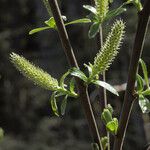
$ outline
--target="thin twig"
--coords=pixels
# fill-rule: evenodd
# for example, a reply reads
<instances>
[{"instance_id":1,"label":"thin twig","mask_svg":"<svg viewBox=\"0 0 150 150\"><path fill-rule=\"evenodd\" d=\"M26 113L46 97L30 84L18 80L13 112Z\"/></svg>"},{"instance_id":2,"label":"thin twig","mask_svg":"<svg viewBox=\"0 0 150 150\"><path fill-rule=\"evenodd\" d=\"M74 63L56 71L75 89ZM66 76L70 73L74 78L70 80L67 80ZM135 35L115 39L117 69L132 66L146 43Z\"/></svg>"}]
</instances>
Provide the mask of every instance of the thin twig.
<instances>
[{"instance_id":1,"label":"thin twig","mask_svg":"<svg viewBox=\"0 0 150 150\"><path fill-rule=\"evenodd\" d=\"M56 23L58 31L64 51L66 55L68 62L71 68L72 67L77 67L78 69L78 65L71 45L70 42L66 29L61 16L60 10L58 4L56 0L49 0L50 5L52 13ZM78 85L79 96L81 100L82 106L83 106L86 117L86 118L88 122L89 127L92 134L93 139L95 143L98 143L101 149L102 150L103 150L101 142L99 133L96 122L91 105L88 93L87 88L82 81L77 78L76 77L77 87Z\"/></svg>"},{"instance_id":2,"label":"thin twig","mask_svg":"<svg viewBox=\"0 0 150 150\"><path fill-rule=\"evenodd\" d=\"M102 110L107 107L108 102L107 101L107 95L106 90L107 89L103 88L103 92L104 104L104 108L102 108ZM103 44L103 32L102 23L99 28L100 32L99 37L100 35L100 45L102 48ZM108 140L108 145L107 150L110 150L110 136L108 131L106 131ZM106 82L106 74L104 71L102 77L103 75L103 81Z\"/></svg>"},{"instance_id":3,"label":"thin twig","mask_svg":"<svg viewBox=\"0 0 150 150\"><path fill-rule=\"evenodd\" d=\"M150 12L150 0L146 0L144 6L143 10L138 14L139 18L137 30L133 48L130 63L128 76L127 87L125 94L123 106L121 116L120 115L119 127L117 136L115 137L114 148L112 149L117 150L122 150L124 140L128 123L133 105L135 100L134 93L136 76L138 65L139 59L141 55L143 48L144 41L145 37L146 31L148 24Z\"/></svg>"}]
</instances>

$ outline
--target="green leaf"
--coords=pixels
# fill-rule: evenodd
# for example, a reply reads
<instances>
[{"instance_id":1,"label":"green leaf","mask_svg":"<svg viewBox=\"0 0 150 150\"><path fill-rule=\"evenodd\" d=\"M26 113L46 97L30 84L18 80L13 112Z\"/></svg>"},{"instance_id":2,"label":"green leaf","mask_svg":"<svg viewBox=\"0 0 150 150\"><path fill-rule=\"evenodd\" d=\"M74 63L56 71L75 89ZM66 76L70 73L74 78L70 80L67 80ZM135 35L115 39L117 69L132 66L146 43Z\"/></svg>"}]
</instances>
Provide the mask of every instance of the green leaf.
<instances>
[{"instance_id":1,"label":"green leaf","mask_svg":"<svg viewBox=\"0 0 150 150\"><path fill-rule=\"evenodd\" d=\"M150 95L150 89L146 89L146 90L142 92L142 96L143 95L145 96Z\"/></svg>"},{"instance_id":2,"label":"green leaf","mask_svg":"<svg viewBox=\"0 0 150 150\"><path fill-rule=\"evenodd\" d=\"M45 21L45 24L49 26L51 28L57 29L56 28L56 23L54 19L54 17L51 17L49 20Z\"/></svg>"},{"instance_id":3,"label":"green leaf","mask_svg":"<svg viewBox=\"0 0 150 150\"><path fill-rule=\"evenodd\" d=\"M92 67L90 65L84 64L84 66L88 69L89 75L90 76L92 72ZM91 63L91 65L92 65L92 64Z\"/></svg>"},{"instance_id":4,"label":"green leaf","mask_svg":"<svg viewBox=\"0 0 150 150\"><path fill-rule=\"evenodd\" d=\"M88 31L88 36L90 39L95 37L98 32L99 32L99 28L100 24L99 22L94 22L91 26L89 32Z\"/></svg>"},{"instance_id":5,"label":"green leaf","mask_svg":"<svg viewBox=\"0 0 150 150\"><path fill-rule=\"evenodd\" d=\"M50 29L50 27L42 27L34 29L29 32L29 35L31 35L38 32L45 30Z\"/></svg>"},{"instance_id":6,"label":"green leaf","mask_svg":"<svg viewBox=\"0 0 150 150\"><path fill-rule=\"evenodd\" d=\"M144 85L143 78L138 74L136 75L137 85L137 89L140 93L144 88Z\"/></svg>"},{"instance_id":7,"label":"green leaf","mask_svg":"<svg viewBox=\"0 0 150 150\"><path fill-rule=\"evenodd\" d=\"M71 75L79 78L85 82L87 82L87 77L86 76L80 69L76 68L72 68L71 70L70 68L70 73Z\"/></svg>"},{"instance_id":8,"label":"green leaf","mask_svg":"<svg viewBox=\"0 0 150 150\"><path fill-rule=\"evenodd\" d=\"M94 14L97 15L97 11L96 8L89 5L83 5L83 9L84 8Z\"/></svg>"},{"instance_id":9,"label":"green leaf","mask_svg":"<svg viewBox=\"0 0 150 150\"><path fill-rule=\"evenodd\" d=\"M53 111L56 116L59 116L58 107L57 108L56 97L55 99L56 92L53 92L51 96L50 103L51 101L51 106Z\"/></svg>"},{"instance_id":10,"label":"green leaf","mask_svg":"<svg viewBox=\"0 0 150 150\"><path fill-rule=\"evenodd\" d=\"M143 113L149 113L150 111L150 102L147 98L142 95L140 95L139 98L139 105Z\"/></svg>"},{"instance_id":11,"label":"green leaf","mask_svg":"<svg viewBox=\"0 0 150 150\"><path fill-rule=\"evenodd\" d=\"M97 81L93 81L93 83L100 86L104 88L110 92L118 96L119 96L119 95L116 89L109 84L103 81L95 80Z\"/></svg>"},{"instance_id":12,"label":"green leaf","mask_svg":"<svg viewBox=\"0 0 150 150\"><path fill-rule=\"evenodd\" d=\"M106 150L108 146L108 140L107 136L103 137L101 139L102 146L104 150Z\"/></svg>"},{"instance_id":13,"label":"green leaf","mask_svg":"<svg viewBox=\"0 0 150 150\"><path fill-rule=\"evenodd\" d=\"M67 100L68 96L67 94L62 101L61 106L61 115L64 115L65 113L66 108L67 104Z\"/></svg>"},{"instance_id":14,"label":"green leaf","mask_svg":"<svg viewBox=\"0 0 150 150\"><path fill-rule=\"evenodd\" d=\"M66 26L69 25L73 24L86 23L90 23L91 21L92 20L85 18L81 18L83 19L78 19L67 23L65 24Z\"/></svg>"},{"instance_id":15,"label":"green leaf","mask_svg":"<svg viewBox=\"0 0 150 150\"><path fill-rule=\"evenodd\" d=\"M99 150L99 147L97 143L91 143L92 149L93 150Z\"/></svg>"},{"instance_id":16,"label":"green leaf","mask_svg":"<svg viewBox=\"0 0 150 150\"><path fill-rule=\"evenodd\" d=\"M64 81L66 77L71 73L69 71L67 72L61 77L60 82L60 87L62 87L64 89L65 86Z\"/></svg>"},{"instance_id":17,"label":"green leaf","mask_svg":"<svg viewBox=\"0 0 150 150\"><path fill-rule=\"evenodd\" d=\"M119 7L120 8L114 9L112 10L107 13L105 19L104 18L105 21L113 18L117 16L126 11L126 8L123 8L123 5Z\"/></svg>"},{"instance_id":18,"label":"green leaf","mask_svg":"<svg viewBox=\"0 0 150 150\"><path fill-rule=\"evenodd\" d=\"M109 131L114 134L116 135L117 134L118 126L118 119L117 118L113 118L113 120L108 123L107 123L106 127L108 130Z\"/></svg>"},{"instance_id":19,"label":"green leaf","mask_svg":"<svg viewBox=\"0 0 150 150\"><path fill-rule=\"evenodd\" d=\"M105 108L102 113L101 116L101 118L104 123L105 124L106 124L112 121L112 116L111 112L107 109Z\"/></svg>"},{"instance_id":20,"label":"green leaf","mask_svg":"<svg viewBox=\"0 0 150 150\"><path fill-rule=\"evenodd\" d=\"M70 92L73 93L74 93L75 85L75 79L73 77L70 82Z\"/></svg>"},{"instance_id":21,"label":"green leaf","mask_svg":"<svg viewBox=\"0 0 150 150\"><path fill-rule=\"evenodd\" d=\"M143 71L145 82L146 82L147 88L149 88L149 84L148 73L147 68L145 63L141 58L139 61L141 65Z\"/></svg>"}]
</instances>

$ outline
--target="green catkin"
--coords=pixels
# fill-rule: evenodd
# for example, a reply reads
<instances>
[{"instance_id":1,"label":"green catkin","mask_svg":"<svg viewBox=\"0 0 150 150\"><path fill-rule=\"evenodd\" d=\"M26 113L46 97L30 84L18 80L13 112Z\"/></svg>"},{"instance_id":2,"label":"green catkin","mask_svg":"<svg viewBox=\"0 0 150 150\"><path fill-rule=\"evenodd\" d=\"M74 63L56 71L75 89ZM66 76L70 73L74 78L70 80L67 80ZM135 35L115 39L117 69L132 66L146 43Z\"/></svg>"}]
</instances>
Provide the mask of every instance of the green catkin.
<instances>
[{"instance_id":1,"label":"green catkin","mask_svg":"<svg viewBox=\"0 0 150 150\"><path fill-rule=\"evenodd\" d=\"M37 85L45 89L49 90L54 91L58 89L59 89L58 82L57 80L52 77L47 73L43 71L43 70L38 67L36 67L31 63L23 57L18 55L18 54L13 53L11 54L10 55L10 59L11 61L18 70L26 77L30 80L34 82Z\"/></svg>"},{"instance_id":2,"label":"green catkin","mask_svg":"<svg viewBox=\"0 0 150 150\"><path fill-rule=\"evenodd\" d=\"M109 33L107 38L106 41L97 55L94 60L94 64L92 66L92 72L90 78L92 79L96 77L97 75L101 74L108 69L110 65L114 59L118 52L119 47L120 49L121 42L123 38L125 25L123 21L121 20L117 20L114 24L112 28L110 33Z\"/></svg>"},{"instance_id":3,"label":"green catkin","mask_svg":"<svg viewBox=\"0 0 150 150\"><path fill-rule=\"evenodd\" d=\"M50 17L52 16L51 9L49 3L49 1L47 0L43 0L43 2L45 6Z\"/></svg>"},{"instance_id":4,"label":"green catkin","mask_svg":"<svg viewBox=\"0 0 150 150\"><path fill-rule=\"evenodd\" d=\"M102 23L104 19L105 18L109 8L109 1L107 0L95 0L95 2L96 8L100 23Z\"/></svg>"}]
</instances>

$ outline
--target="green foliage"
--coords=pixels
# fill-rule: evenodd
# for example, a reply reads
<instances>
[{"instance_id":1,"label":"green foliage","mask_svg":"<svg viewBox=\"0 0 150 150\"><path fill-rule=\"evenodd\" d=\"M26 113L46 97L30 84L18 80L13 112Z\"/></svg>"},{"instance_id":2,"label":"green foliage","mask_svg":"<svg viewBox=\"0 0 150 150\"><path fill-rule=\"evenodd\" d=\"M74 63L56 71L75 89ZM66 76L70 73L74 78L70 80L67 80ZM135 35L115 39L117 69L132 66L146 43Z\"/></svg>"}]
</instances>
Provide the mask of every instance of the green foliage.
<instances>
[{"instance_id":1,"label":"green foliage","mask_svg":"<svg viewBox=\"0 0 150 150\"><path fill-rule=\"evenodd\" d=\"M139 105L143 113L149 113L150 111L150 103L149 99L146 98L146 96L150 96L150 88L149 84L148 73L147 68L145 62L141 59L140 58L139 62L141 66L144 78L144 80L138 73L136 78L137 84L137 93L139 97ZM146 83L146 87L144 87L144 83Z\"/></svg>"},{"instance_id":2,"label":"green foliage","mask_svg":"<svg viewBox=\"0 0 150 150\"><path fill-rule=\"evenodd\" d=\"M0 128L0 142L2 140L4 136L4 132L2 128Z\"/></svg>"},{"instance_id":3,"label":"green foliage","mask_svg":"<svg viewBox=\"0 0 150 150\"><path fill-rule=\"evenodd\" d=\"M102 137L101 140L102 145L103 149L104 150L106 150L108 146L108 139L105 135L105 137Z\"/></svg>"},{"instance_id":4,"label":"green foliage","mask_svg":"<svg viewBox=\"0 0 150 150\"><path fill-rule=\"evenodd\" d=\"M99 52L98 53L94 60L94 64L90 66L92 70L90 77L91 81L92 80L98 75L101 74L108 69L110 65L116 56L118 52L118 50L120 47L124 33L124 30L125 26L122 20L117 20L114 24L112 28L110 33L108 35L106 41Z\"/></svg>"},{"instance_id":5,"label":"green foliage","mask_svg":"<svg viewBox=\"0 0 150 150\"><path fill-rule=\"evenodd\" d=\"M62 100L61 109L61 114L64 115L66 107L67 101L68 96L77 98L78 96L74 90L74 82L71 78L70 85L69 89L66 89L67 85L65 83L65 79L70 73L71 72L67 72L61 77L60 82L59 84L58 81L50 75L42 70L41 68L37 67L36 67L31 63L23 57L18 55L14 53L13 52L10 56L10 59L11 61L18 70L26 77L30 80L34 82L37 85L45 89L49 90L54 91L52 95L50 100L52 109L55 115L59 116L59 114L56 99L57 98L65 95L64 99Z\"/></svg>"},{"instance_id":6,"label":"green foliage","mask_svg":"<svg viewBox=\"0 0 150 150\"><path fill-rule=\"evenodd\" d=\"M96 80L91 83L94 83L96 85L98 85L104 88L109 91L115 95L119 96L119 95L115 88L114 88L109 84L103 81Z\"/></svg>"},{"instance_id":7,"label":"green foliage","mask_svg":"<svg viewBox=\"0 0 150 150\"><path fill-rule=\"evenodd\" d=\"M116 135L117 134L118 126L118 119L117 118L113 118L112 115L112 111L113 113L112 108L109 104L109 106L106 106L108 107L104 109L102 113L101 118L104 123L106 126L107 131L108 131L113 134Z\"/></svg>"}]
</instances>

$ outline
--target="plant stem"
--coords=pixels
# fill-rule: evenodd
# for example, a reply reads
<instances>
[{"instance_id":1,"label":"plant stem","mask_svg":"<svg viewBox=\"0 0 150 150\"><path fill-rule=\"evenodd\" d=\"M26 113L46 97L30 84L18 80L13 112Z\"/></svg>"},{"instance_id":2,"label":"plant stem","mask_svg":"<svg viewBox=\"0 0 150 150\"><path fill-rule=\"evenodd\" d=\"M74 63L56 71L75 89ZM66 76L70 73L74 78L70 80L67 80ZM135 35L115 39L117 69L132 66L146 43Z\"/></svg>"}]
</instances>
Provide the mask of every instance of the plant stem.
<instances>
[{"instance_id":1,"label":"plant stem","mask_svg":"<svg viewBox=\"0 0 150 150\"><path fill-rule=\"evenodd\" d=\"M103 88L103 94L104 102L104 106L102 107L105 107L101 109L103 110L103 109L107 107L107 102L108 104L107 99L107 95L106 90L107 89ZM99 28L100 32L99 37L100 35L100 45L102 48L103 44L103 32L102 23ZM107 131L108 145L107 150L110 150L110 136L108 131ZM106 74L107 73L103 72L103 81L106 82Z\"/></svg>"},{"instance_id":2,"label":"plant stem","mask_svg":"<svg viewBox=\"0 0 150 150\"><path fill-rule=\"evenodd\" d=\"M142 11L138 14L139 19L138 24L137 30L135 38L134 45L132 52L130 63L128 76L127 87L125 94L123 106L122 111L120 118L118 132L116 138L115 136L114 148L112 149L117 150L122 150L124 140L130 116L131 112L135 99L134 92L136 76L138 65L139 59L142 53L145 36L148 24L150 12L150 0L146 0Z\"/></svg>"},{"instance_id":3,"label":"plant stem","mask_svg":"<svg viewBox=\"0 0 150 150\"><path fill-rule=\"evenodd\" d=\"M65 26L61 16L60 10L58 4L56 0L49 0L49 2L53 16L55 20L57 27L60 39L69 64L71 68L72 67L76 67L79 68L77 62L71 45L70 42ZM92 134L93 140L96 143L98 143L101 149L102 150L103 150L100 138L100 136L96 122L91 105L88 93L87 88L84 84L80 79L76 78L76 80L78 88L79 93L79 97L81 100L82 106L83 106L86 117L86 118L88 122L89 127Z\"/></svg>"}]
</instances>

